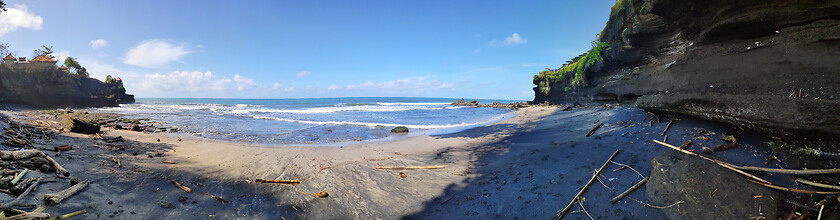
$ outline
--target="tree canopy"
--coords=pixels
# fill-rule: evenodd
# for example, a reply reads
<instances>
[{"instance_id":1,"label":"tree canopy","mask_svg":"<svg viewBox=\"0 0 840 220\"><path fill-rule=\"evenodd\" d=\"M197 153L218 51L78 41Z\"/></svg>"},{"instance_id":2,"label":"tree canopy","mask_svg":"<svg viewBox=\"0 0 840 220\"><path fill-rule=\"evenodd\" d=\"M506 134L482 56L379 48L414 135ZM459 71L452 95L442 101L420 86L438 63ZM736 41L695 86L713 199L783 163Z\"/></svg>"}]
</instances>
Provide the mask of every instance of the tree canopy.
<instances>
[{"instance_id":1,"label":"tree canopy","mask_svg":"<svg viewBox=\"0 0 840 220\"><path fill-rule=\"evenodd\" d=\"M6 11L7 9L5 6L7 5L1 0L0 1L0 12Z\"/></svg>"},{"instance_id":2,"label":"tree canopy","mask_svg":"<svg viewBox=\"0 0 840 220\"><path fill-rule=\"evenodd\" d=\"M44 45L43 48L44 49L37 49L34 51L33 58L39 56L39 55L43 55L48 57L54 60L55 56L51 54L53 54L52 48L54 47L52 46L48 46Z\"/></svg>"}]
</instances>

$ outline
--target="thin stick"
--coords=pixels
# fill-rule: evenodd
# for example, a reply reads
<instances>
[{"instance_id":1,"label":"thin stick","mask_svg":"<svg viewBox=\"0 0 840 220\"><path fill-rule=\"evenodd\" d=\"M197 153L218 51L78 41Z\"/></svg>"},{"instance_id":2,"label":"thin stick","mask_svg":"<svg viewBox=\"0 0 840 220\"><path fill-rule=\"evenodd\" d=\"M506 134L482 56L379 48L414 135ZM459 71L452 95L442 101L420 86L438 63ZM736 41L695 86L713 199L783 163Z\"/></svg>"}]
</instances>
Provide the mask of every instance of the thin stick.
<instances>
[{"instance_id":1,"label":"thin stick","mask_svg":"<svg viewBox=\"0 0 840 220\"><path fill-rule=\"evenodd\" d=\"M768 168L761 167L743 166L738 166L732 165L736 168L743 170L761 171L765 172L780 173L784 174L807 175L831 174L836 174L840 173L840 169L821 169L799 170L788 169Z\"/></svg>"},{"instance_id":2,"label":"thin stick","mask_svg":"<svg viewBox=\"0 0 840 220\"><path fill-rule=\"evenodd\" d=\"M166 161L162 161L162 163L169 164L176 164L176 162Z\"/></svg>"},{"instance_id":3,"label":"thin stick","mask_svg":"<svg viewBox=\"0 0 840 220\"><path fill-rule=\"evenodd\" d=\"M823 210L825 206L826 205L821 205L821 207L820 207L818 216L817 220L820 220L823 212Z\"/></svg>"},{"instance_id":4,"label":"thin stick","mask_svg":"<svg viewBox=\"0 0 840 220\"><path fill-rule=\"evenodd\" d=\"M585 214L592 220L594 220L594 218L592 218L592 216L587 212L589 211L586 211L582 203L582 202L583 201L579 202L578 203Z\"/></svg>"},{"instance_id":5,"label":"thin stick","mask_svg":"<svg viewBox=\"0 0 840 220\"><path fill-rule=\"evenodd\" d=\"M818 212L818 210L812 207L808 206L792 201L785 199L784 201L792 205L805 209L816 212Z\"/></svg>"},{"instance_id":6,"label":"thin stick","mask_svg":"<svg viewBox=\"0 0 840 220\"><path fill-rule=\"evenodd\" d=\"M385 166L376 166L375 169L443 169L446 167L443 165L435 165L433 166L397 166L393 167Z\"/></svg>"},{"instance_id":7,"label":"thin stick","mask_svg":"<svg viewBox=\"0 0 840 220\"><path fill-rule=\"evenodd\" d=\"M692 144L692 140L690 140L680 146L679 148L681 149L685 149L691 145Z\"/></svg>"},{"instance_id":8,"label":"thin stick","mask_svg":"<svg viewBox=\"0 0 840 220\"><path fill-rule=\"evenodd\" d=\"M181 189L187 193L191 192L191 189L185 185L181 183L174 180L170 180L170 182L174 184L177 187Z\"/></svg>"},{"instance_id":9,"label":"thin stick","mask_svg":"<svg viewBox=\"0 0 840 220\"><path fill-rule=\"evenodd\" d=\"M255 182L260 183L285 183L290 184L297 183L301 183L301 181L299 180L272 180L256 179Z\"/></svg>"},{"instance_id":10,"label":"thin stick","mask_svg":"<svg viewBox=\"0 0 840 220\"><path fill-rule=\"evenodd\" d=\"M624 168L629 168L635 172L641 177L644 178L645 176L640 173L640 172L628 165L619 163L618 162L610 161L612 163L623 167L615 170L614 171L614 172Z\"/></svg>"},{"instance_id":11,"label":"thin stick","mask_svg":"<svg viewBox=\"0 0 840 220\"><path fill-rule=\"evenodd\" d=\"M814 182L799 178L798 177L795 181L800 183L816 187L826 188L827 189L831 189L840 190L840 186L825 184Z\"/></svg>"},{"instance_id":12,"label":"thin stick","mask_svg":"<svg viewBox=\"0 0 840 220\"><path fill-rule=\"evenodd\" d=\"M597 177L598 175L620 151L620 149L614 152L607 161L603 164L601 168L599 168L589 181L579 192L566 207L562 210L556 215L556 219L561 219L565 214L572 206L578 199L583 192L588 188Z\"/></svg>"},{"instance_id":13,"label":"thin stick","mask_svg":"<svg viewBox=\"0 0 840 220\"><path fill-rule=\"evenodd\" d=\"M665 136L666 133L669 129L673 122L673 120L671 120L667 125L665 129L663 131L660 136Z\"/></svg>"},{"instance_id":14,"label":"thin stick","mask_svg":"<svg viewBox=\"0 0 840 220\"><path fill-rule=\"evenodd\" d=\"M586 137L588 137L592 135L595 131L604 125L604 123L600 123L597 125L586 134Z\"/></svg>"},{"instance_id":15,"label":"thin stick","mask_svg":"<svg viewBox=\"0 0 840 220\"><path fill-rule=\"evenodd\" d=\"M8 217L9 218L3 218L6 220L17 220L31 218L49 218L50 216L51 215L47 213L33 212L26 212L21 214L20 214Z\"/></svg>"},{"instance_id":16,"label":"thin stick","mask_svg":"<svg viewBox=\"0 0 840 220\"><path fill-rule=\"evenodd\" d=\"M679 201L667 206L657 206L646 203L638 200L632 198L632 197L628 199L630 199L646 206L653 207L651 208L664 209L669 208L680 204L685 202L683 201Z\"/></svg>"},{"instance_id":17,"label":"thin stick","mask_svg":"<svg viewBox=\"0 0 840 220\"><path fill-rule=\"evenodd\" d=\"M610 200L610 203L613 203L617 202L621 199L626 196L630 193L644 184L648 181L649 177L646 177L641 181L636 184L624 192L614 198Z\"/></svg>"},{"instance_id":18,"label":"thin stick","mask_svg":"<svg viewBox=\"0 0 840 220\"><path fill-rule=\"evenodd\" d=\"M70 174L67 170L62 167L59 163L54 160L54 159L42 152L40 152L41 156L42 156L48 160L56 169L59 172L65 176L69 176Z\"/></svg>"},{"instance_id":19,"label":"thin stick","mask_svg":"<svg viewBox=\"0 0 840 220\"><path fill-rule=\"evenodd\" d=\"M739 169L735 168L735 166L725 162L712 159L703 156L678 148L674 146L654 139L654 142L673 149L683 153L696 156L715 163L726 168L756 180L763 183L767 184L771 184L770 182L761 178L745 172Z\"/></svg>"},{"instance_id":20,"label":"thin stick","mask_svg":"<svg viewBox=\"0 0 840 220\"><path fill-rule=\"evenodd\" d=\"M770 184L762 183L751 180L750 181L764 186L770 188L785 191L797 193L814 194L827 195L831 195L840 194L840 192L836 192L816 191L806 190L790 188L783 187Z\"/></svg>"},{"instance_id":21,"label":"thin stick","mask_svg":"<svg viewBox=\"0 0 840 220\"><path fill-rule=\"evenodd\" d=\"M801 98L802 89L800 87L798 97L796 98Z\"/></svg>"}]
</instances>

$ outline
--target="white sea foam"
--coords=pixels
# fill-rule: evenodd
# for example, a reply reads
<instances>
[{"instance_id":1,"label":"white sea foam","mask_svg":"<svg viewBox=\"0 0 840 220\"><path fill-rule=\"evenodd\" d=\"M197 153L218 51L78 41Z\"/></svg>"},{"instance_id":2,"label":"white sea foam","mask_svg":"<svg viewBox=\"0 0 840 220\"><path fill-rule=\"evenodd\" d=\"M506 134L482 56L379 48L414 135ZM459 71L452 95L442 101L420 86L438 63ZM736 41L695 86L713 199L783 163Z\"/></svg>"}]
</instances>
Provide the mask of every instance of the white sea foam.
<instances>
[{"instance_id":1,"label":"white sea foam","mask_svg":"<svg viewBox=\"0 0 840 220\"><path fill-rule=\"evenodd\" d=\"M366 122L340 121L314 121L302 120L290 119L273 117L251 116L256 119L271 120L298 123L320 125L345 125L360 126L375 127L379 126L390 127L394 127L403 126L408 128L421 129L433 129L454 128L461 127L474 126L488 123L502 119L506 115L498 115L488 120L480 122L470 123L447 124L441 125L421 125L399 124L388 123Z\"/></svg>"},{"instance_id":2,"label":"white sea foam","mask_svg":"<svg viewBox=\"0 0 840 220\"><path fill-rule=\"evenodd\" d=\"M406 106L341 106L339 107L323 107L304 109L233 109L232 112L240 114L247 113L283 113L306 114L319 114L341 112L391 112L415 110L441 110L445 107L428 107Z\"/></svg>"}]
</instances>

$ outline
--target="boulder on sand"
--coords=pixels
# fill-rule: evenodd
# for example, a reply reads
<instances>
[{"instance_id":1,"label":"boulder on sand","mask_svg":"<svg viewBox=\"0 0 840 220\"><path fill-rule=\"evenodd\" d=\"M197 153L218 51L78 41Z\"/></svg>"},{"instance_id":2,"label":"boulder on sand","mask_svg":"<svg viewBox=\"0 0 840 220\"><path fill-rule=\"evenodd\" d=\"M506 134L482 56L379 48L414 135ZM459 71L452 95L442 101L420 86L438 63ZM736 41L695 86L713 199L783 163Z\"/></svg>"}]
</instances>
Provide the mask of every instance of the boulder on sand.
<instances>
[{"instance_id":1,"label":"boulder on sand","mask_svg":"<svg viewBox=\"0 0 840 220\"><path fill-rule=\"evenodd\" d=\"M406 127L402 126L399 126L394 128L390 131L393 133L408 133L409 131L410 130Z\"/></svg>"},{"instance_id":2,"label":"boulder on sand","mask_svg":"<svg viewBox=\"0 0 840 220\"><path fill-rule=\"evenodd\" d=\"M63 128L71 132L87 134L92 134L100 132L100 125L90 122L80 120L74 117L69 114L65 114L61 124Z\"/></svg>"}]
</instances>

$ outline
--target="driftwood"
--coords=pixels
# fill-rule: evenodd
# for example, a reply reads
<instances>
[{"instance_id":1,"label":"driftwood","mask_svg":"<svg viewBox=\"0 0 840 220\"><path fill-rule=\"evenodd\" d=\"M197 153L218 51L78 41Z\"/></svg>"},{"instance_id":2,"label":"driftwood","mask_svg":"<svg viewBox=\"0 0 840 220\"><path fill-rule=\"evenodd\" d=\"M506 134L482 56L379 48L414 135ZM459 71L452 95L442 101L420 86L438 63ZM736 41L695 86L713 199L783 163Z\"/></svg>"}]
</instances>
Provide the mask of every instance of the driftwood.
<instances>
[{"instance_id":1,"label":"driftwood","mask_svg":"<svg viewBox=\"0 0 840 220\"><path fill-rule=\"evenodd\" d=\"M600 123L597 125L586 134L586 137L588 137L592 135L595 131L604 125L604 123Z\"/></svg>"},{"instance_id":2,"label":"driftwood","mask_svg":"<svg viewBox=\"0 0 840 220\"><path fill-rule=\"evenodd\" d=\"M27 178L14 185L9 189L10 193L17 195L25 191L35 180L34 178Z\"/></svg>"},{"instance_id":3,"label":"driftwood","mask_svg":"<svg viewBox=\"0 0 840 220\"><path fill-rule=\"evenodd\" d=\"M683 153L696 156L706 160L717 164L731 170L756 180L762 183L771 184L770 182L761 178L745 172L739 169L735 168L735 166L731 164L721 161L708 158L685 150L663 142L653 139L654 142L659 144L670 148Z\"/></svg>"},{"instance_id":4,"label":"driftwood","mask_svg":"<svg viewBox=\"0 0 840 220\"><path fill-rule=\"evenodd\" d=\"M84 214L88 211L84 210L79 210L81 211L75 211L77 212L70 213L56 217L55 219L58 220L68 219L69 218L83 214Z\"/></svg>"},{"instance_id":5,"label":"driftwood","mask_svg":"<svg viewBox=\"0 0 840 220\"><path fill-rule=\"evenodd\" d=\"M680 146L679 148L681 149L685 149L691 145L692 144L692 140L690 140Z\"/></svg>"},{"instance_id":6,"label":"driftwood","mask_svg":"<svg viewBox=\"0 0 840 220\"><path fill-rule=\"evenodd\" d=\"M272 180L256 179L255 182L260 183L285 183L289 184L300 183L302 182L299 180Z\"/></svg>"},{"instance_id":7,"label":"driftwood","mask_svg":"<svg viewBox=\"0 0 840 220\"><path fill-rule=\"evenodd\" d=\"M18 174L17 174L11 182L11 185L18 185L16 184L20 181L22 177L26 175L29 171L28 169L25 169Z\"/></svg>"},{"instance_id":8,"label":"driftwood","mask_svg":"<svg viewBox=\"0 0 840 220\"><path fill-rule=\"evenodd\" d=\"M669 129L673 122L673 120L671 120L667 125L663 131L660 136L665 136L666 133Z\"/></svg>"},{"instance_id":9,"label":"driftwood","mask_svg":"<svg viewBox=\"0 0 840 220\"><path fill-rule=\"evenodd\" d=\"M185 185L174 180L170 180L170 182L174 184L177 187L181 189L187 193L188 193L192 191L190 188Z\"/></svg>"},{"instance_id":10,"label":"driftwood","mask_svg":"<svg viewBox=\"0 0 840 220\"><path fill-rule=\"evenodd\" d=\"M733 166L736 168L743 170L759 171L777 173L787 174L802 175L809 175L832 174L836 174L840 173L840 169L819 169L797 170L789 169L767 168L762 167L742 166Z\"/></svg>"},{"instance_id":11,"label":"driftwood","mask_svg":"<svg viewBox=\"0 0 840 220\"><path fill-rule=\"evenodd\" d=\"M630 193L644 184L648 181L649 177L645 177L645 178L624 192L620 194L614 198L610 200L610 203L614 203L617 202Z\"/></svg>"},{"instance_id":12,"label":"driftwood","mask_svg":"<svg viewBox=\"0 0 840 220\"><path fill-rule=\"evenodd\" d=\"M840 194L840 191L834 192L817 191L807 190L797 189L793 188L789 188L778 186L771 184L763 183L750 180L752 182L770 188L785 191L797 193L813 194L828 195L833 195Z\"/></svg>"},{"instance_id":13,"label":"driftwood","mask_svg":"<svg viewBox=\"0 0 840 220\"><path fill-rule=\"evenodd\" d=\"M13 200L2 205L0 205L0 210L3 210L11 208L15 206L20 203L21 199L28 195L40 182L42 178L38 178L33 184L29 186L26 190Z\"/></svg>"},{"instance_id":14,"label":"driftwood","mask_svg":"<svg viewBox=\"0 0 840 220\"><path fill-rule=\"evenodd\" d=\"M376 166L375 169L443 169L446 167L443 165L434 165L432 166L387 166Z\"/></svg>"},{"instance_id":15,"label":"driftwood","mask_svg":"<svg viewBox=\"0 0 840 220\"><path fill-rule=\"evenodd\" d=\"M582 189L575 195L570 203L554 217L557 219L561 219L565 214L573 205L579 198L582 194L594 181L598 176L600 173L609 163L620 151L621 150L616 150L602 166L595 173L586 185L584 185Z\"/></svg>"},{"instance_id":16,"label":"driftwood","mask_svg":"<svg viewBox=\"0 0 840 220\"><path fill-rule=\"evenodd\" d=\"M162 163L169 164L176 164L176 162L166 161L162 161Z\"/></svg>"},{"instance_id":17,"label":"driftwood","mask_svg":"<svg viewBox=\"0 0 840 220\"><path fill-rule=\"evenodd\" d=\"M83 189L90 184L90 180L85 180L81 182L64 190L57 193L53 193L44 195L44 200L47 205L55 205L59 203L63 200L77 193Z\"/></svg>"},{"instance_id":18,"label":"driftwood","mask_svg":"<svg viewBox=\"0 0 840 220\"><path fill-rule=\"evenodd\" d=\"M840 186L826 184L810 181L804 179L798 178L795 181L803 184L812 186L817 187L823 188L830 189L840 190Z\"/></svg>"},{"instance_id":19,"label":"driftwood","mask_svg":"<svg viewBox=\"0 0 840 220\"><path fill-rule=\"evenodd\" d=\"M5 160L17 160L40 156L44 153L38 150L21 150L19 151L0 151L0 159Z\"/></svg>"},{"instance_id":20,"label":"driftwood","mask_svg":"<svg viewBox=\"0 0 840 220\"><path fill-rule=\"evenodd\" d=\"M67 170L62 167L59 163L54 160L54 159L40 151L39 151L41 155L42 156L48 160L53 166L56 170L65 176L69 176L70 174Z\"/></svg>"}]
</instances>

